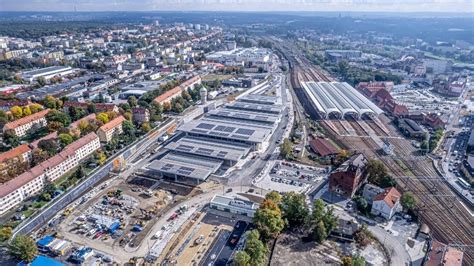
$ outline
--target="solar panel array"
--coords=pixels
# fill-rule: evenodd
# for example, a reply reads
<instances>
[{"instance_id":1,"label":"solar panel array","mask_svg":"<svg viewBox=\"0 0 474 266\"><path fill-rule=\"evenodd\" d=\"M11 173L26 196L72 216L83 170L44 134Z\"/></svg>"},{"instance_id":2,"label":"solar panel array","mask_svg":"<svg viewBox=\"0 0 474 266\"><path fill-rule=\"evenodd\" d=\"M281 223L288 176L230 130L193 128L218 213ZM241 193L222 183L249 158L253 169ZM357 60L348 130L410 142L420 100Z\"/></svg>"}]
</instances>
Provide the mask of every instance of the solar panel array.
<instances>
[{"instance_id":1,"label":"solar panel array","mask_svg":"<svg viewBox=\"0 0 474 266\"><path fill-rule=\"evenodd\" d=\"M239 128L235 133L249 136L252 135L255 131L256 130L249 129Z\"/></svg>"}]
</instances>

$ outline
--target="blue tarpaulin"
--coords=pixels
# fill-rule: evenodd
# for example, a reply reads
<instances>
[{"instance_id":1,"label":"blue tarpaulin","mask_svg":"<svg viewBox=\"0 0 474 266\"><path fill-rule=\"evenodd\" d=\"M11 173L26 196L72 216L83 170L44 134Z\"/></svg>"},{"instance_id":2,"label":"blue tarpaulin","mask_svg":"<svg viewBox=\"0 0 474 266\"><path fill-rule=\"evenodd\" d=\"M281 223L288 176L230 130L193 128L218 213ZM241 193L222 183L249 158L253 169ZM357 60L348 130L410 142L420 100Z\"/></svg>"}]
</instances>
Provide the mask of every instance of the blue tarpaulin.
<instances>
[{"instance_id":1,"label":"blue tarpaulin","mask_svg":"<svg viewBox=\"0 0 474 266\"><path fill-rule=\"evenodd\" d=\"M109 231L109 233L113 234L120 226L120 222L117 221L115 222L111 225L110 226L108 229Z\"/></svg>"},{"instance_id":2,"label":"blue tarpaulin","mask_svg":"<svg viewBox=\"0 0 474 266\"><path fill-rule=\"evenodd\" d=\"M33 266L64 266L66 265L62 263L51 258L45 256L39 255L29 264L23 261L17 264L17 266L24 266L28 265Z\"/></svg>"},{"instance_id":3,"label":"blue tarpaulin","mask_svg":"<svg viewBox=\"0 0 474 266\"><path fill-rule=\"evenodd\" d=\"M44 237L36 242L37 246L40 247L45 247L54 240L54 237L50 235L48 235Z\"/></svg>"}]
</instances>

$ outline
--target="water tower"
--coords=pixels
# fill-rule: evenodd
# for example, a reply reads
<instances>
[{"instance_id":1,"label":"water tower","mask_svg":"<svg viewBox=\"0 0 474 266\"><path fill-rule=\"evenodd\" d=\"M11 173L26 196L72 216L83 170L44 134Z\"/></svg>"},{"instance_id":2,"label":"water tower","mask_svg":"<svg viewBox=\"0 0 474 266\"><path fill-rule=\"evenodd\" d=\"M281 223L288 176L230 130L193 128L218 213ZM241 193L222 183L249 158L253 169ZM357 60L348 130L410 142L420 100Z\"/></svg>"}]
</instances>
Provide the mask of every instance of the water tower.
<instances>
[{"instance_id":1,"label":"water tower","mask_svg":"<svg viewBox=\"0 0 474 266\"><path fill-rule=\"evenodd\" d=\"M207 103L207 89L203 86L200 90L201 104L204 105Z\"/></svg>"}]
</instances>

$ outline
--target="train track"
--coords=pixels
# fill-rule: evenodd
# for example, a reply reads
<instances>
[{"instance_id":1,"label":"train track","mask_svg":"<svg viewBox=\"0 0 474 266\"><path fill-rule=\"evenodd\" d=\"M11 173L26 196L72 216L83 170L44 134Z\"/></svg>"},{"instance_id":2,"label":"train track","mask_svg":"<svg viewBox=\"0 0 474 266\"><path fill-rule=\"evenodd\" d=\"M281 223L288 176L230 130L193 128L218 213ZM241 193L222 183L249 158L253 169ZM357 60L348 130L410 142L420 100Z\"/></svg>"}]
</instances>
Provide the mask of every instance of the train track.
<instances>
[{"instance_id":1,"label":"train track","mask_svg":"<svg viewBox=\"0 0 474 266\"><path fill-rule=\"evenodd\" d=\"M473 245L474 237L472 228L474 227L473 220L465 211L457 198L434 170L432 165L424 159L421 161L407 152L411 150L409 144L393 141L398 154L405 154L400 157L386 156L382 155L378 152L380 148L371 138L361 137L353 137L341 136L326 124L325 126L329 133L334 132L334 137L340 140L343 146L364 153L369 158L379 158L388 168L397 181L398 186L401 191L413 191L418 200L419 214L421 221L430 227L434 238L446 244L456 244ZM294 88L300 88L298 74L303 79L307 80L309 78L316 81L332 81L330 79L303 60L297 58L297 62L293 62L293 68L291 81ZM465 249L464 262L467 265L474 265L474 258L473 249ZM348 121L358 135L365 136L366 134L365 130L356 121ZM375 132L381 136L388 136L388 134L377 125L373 120L367 123ZM342 132L347 131L335 121L334 126ZM447 197L440 197L440 195L447 195ZM423 179L424 176L432 177Z\"/></svg>"},{"instance_id":2,"label":"train track","mask_svg":"<svg viewBox=\"0 0 474 266\"><path fill-rule=\"evenodd\" d=\"M371 120L364 120L369 127L374 130L375 133L379 136L389 136L375 121Z\"/></svg>"}]
</instances>

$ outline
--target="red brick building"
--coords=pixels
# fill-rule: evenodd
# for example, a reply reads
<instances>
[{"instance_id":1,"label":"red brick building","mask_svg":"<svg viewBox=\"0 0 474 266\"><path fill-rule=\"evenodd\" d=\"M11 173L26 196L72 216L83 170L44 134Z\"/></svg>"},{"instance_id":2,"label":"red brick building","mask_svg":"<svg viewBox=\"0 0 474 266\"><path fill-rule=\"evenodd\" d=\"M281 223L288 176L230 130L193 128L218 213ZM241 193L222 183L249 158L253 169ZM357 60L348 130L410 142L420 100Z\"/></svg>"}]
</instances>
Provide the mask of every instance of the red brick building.
<instances>
[{"instance_id":1,"label":"red brick building","mask_svg":"<svg viewBox=\"0 0 474 266\"><path fill-rule=\"evenodd\" d=\"M365 179L365 172L367 161L363 154L355 154L348 160L341 165L329 175L329 189L330 191L346 198L351 198L360 186L364 183Z\"/></svg>"}]
</instances>

